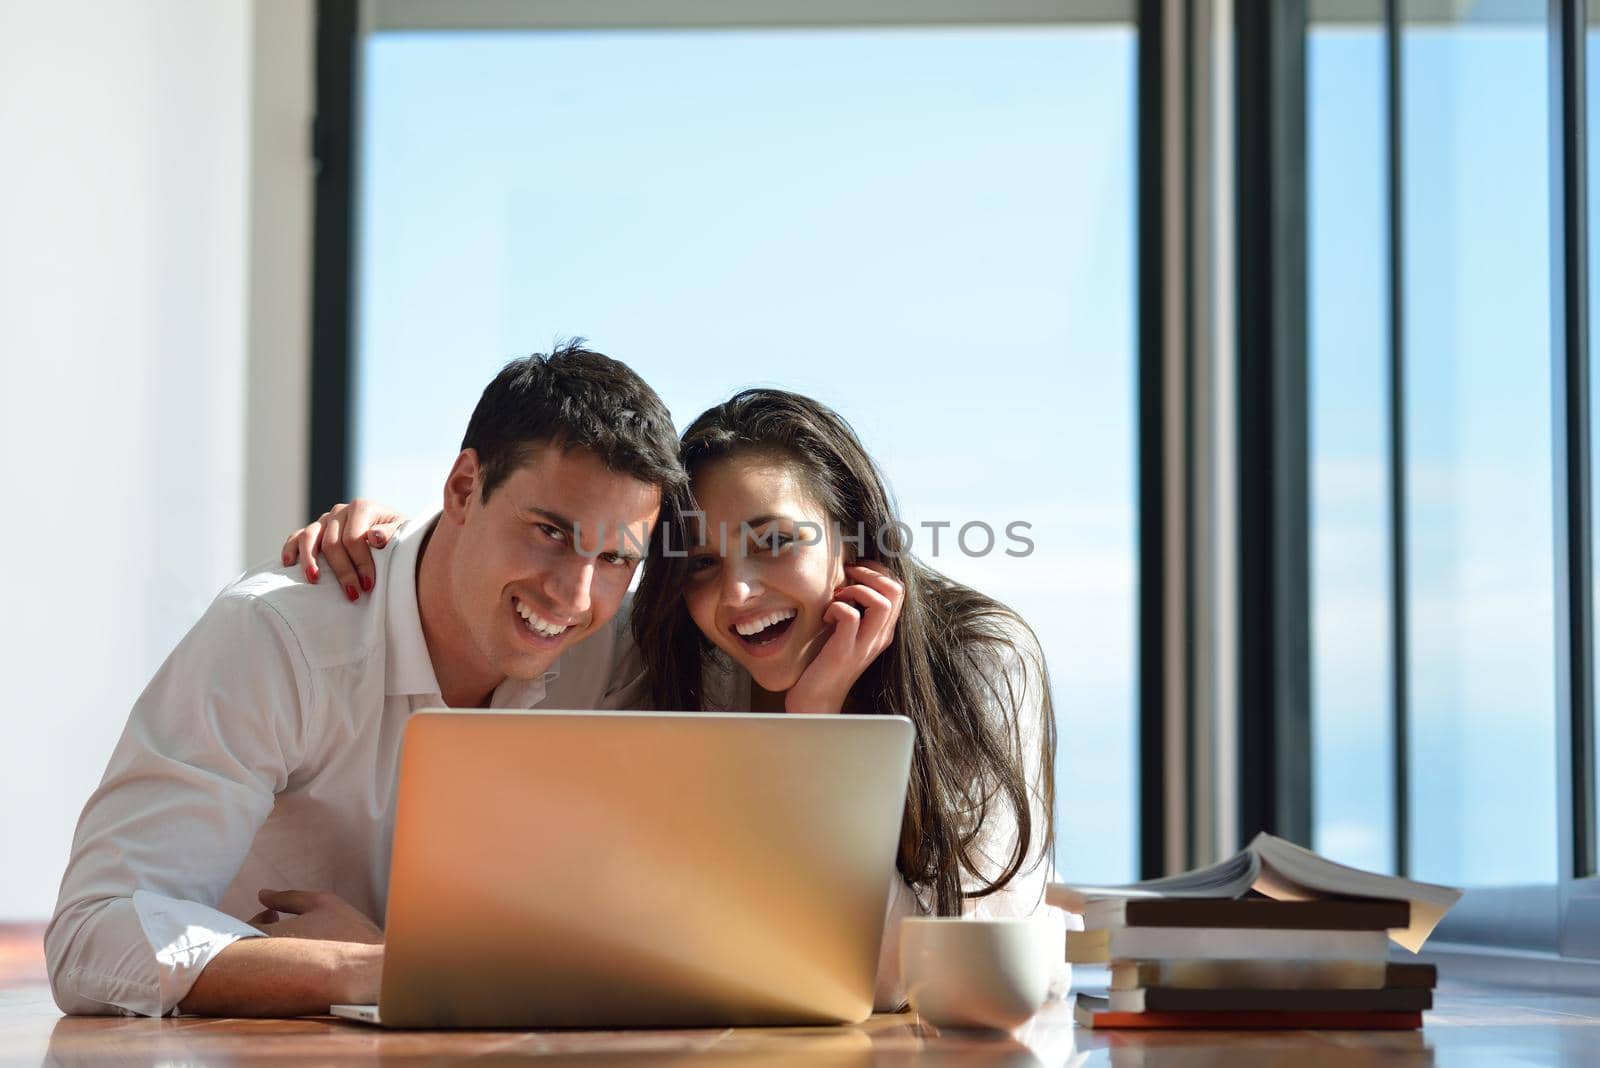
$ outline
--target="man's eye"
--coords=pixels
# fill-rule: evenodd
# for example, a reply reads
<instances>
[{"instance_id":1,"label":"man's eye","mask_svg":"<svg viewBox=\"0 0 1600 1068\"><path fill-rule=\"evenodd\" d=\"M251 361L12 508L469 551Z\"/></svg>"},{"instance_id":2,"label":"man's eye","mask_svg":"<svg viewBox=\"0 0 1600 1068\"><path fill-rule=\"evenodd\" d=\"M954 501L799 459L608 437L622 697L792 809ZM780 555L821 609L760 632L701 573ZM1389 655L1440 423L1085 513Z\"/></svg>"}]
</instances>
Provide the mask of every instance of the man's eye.
<instances>
[{"instance_id":1,"label":"man's eye","mask_svg":"<svg viewBox=\"0 0 1600 1068\"><path fill-rule=\"evenodd\" d=\"M542 523L537 525L537 529L548 538L553 541L564 544L568 539L567 532L550 524Z\"/></svg>"},{"instance_id":2,"label":"man's eye","mask_svg":"<svg viewBox=\"0 0 1600 1068\"><path fill-rule=\"evenodd\" d=\"M615 553L605 553L601 555L601 559L607 563L615 566L626 567L630 566L635 562L634 558Z\"/></svg>"}]
</instances>

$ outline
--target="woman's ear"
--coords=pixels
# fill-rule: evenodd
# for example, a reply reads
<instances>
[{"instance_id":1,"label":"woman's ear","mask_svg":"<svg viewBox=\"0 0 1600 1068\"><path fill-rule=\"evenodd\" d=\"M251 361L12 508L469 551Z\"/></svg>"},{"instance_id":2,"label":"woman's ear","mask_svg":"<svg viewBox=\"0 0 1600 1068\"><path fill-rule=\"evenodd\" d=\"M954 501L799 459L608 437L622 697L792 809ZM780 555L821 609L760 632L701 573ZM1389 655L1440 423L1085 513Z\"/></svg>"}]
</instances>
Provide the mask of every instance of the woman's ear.
<instances>
[{"instance_id":1,"label":"woman's ear","mask_svg":"<svg viewBox=\"0 0 1600 1068\"><path fill-rule=\"evenodd\" d=\"M854 563L855 555L850 545L839 546L837 553L832 558L833 562L831 580L833 586L836 590L849 582L844 569Z\"/></svg>"}]
</instances>

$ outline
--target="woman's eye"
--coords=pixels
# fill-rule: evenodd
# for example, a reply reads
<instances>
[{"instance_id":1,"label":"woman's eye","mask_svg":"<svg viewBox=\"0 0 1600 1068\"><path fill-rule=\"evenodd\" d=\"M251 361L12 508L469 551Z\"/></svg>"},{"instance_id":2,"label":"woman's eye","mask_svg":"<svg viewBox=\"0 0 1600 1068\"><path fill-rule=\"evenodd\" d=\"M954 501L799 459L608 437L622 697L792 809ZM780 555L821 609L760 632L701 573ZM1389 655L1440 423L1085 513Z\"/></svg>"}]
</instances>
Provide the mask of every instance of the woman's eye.
<instances>
[{"instance_id":1,"label":"woman's eye","mask_svg":"<svg viewBox=\"0 0 1600 1068\"><path fill-rule=\"evenodd\" d=\"M708 555L702 555L689 558L688 567L689 575L694 576L708 571L717 564L716 558Z\"/></svg>"},{"instance_id":2,"label":"woman's eye","mask_svg":"<svg viewBox=\"0 0 1600 1068\"><path fill-rule=\"evenodd\" d=\"M786 551L796 544L796 539L792 535L779 531L774 530L761 536L757 539L753 550L756 555L765 554L775 556L782 552Z\"/></svg>"}]
</instances>

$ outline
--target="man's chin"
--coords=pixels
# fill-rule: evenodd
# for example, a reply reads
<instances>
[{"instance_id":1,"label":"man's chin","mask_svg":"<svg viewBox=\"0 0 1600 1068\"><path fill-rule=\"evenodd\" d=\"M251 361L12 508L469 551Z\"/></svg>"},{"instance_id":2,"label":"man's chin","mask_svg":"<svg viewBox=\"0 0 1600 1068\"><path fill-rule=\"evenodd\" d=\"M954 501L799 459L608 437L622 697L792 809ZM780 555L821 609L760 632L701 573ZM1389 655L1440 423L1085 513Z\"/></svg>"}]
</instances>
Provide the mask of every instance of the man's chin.
<instances>
[{"instance_id":1,"label":"man's chin","mask_svg":"<svg viewBox=\"0 0 1600 1068\"><path fill-rule=\"evenodd\" d=\"M551 652L519 650L511 655L502 657L497 667L507 678L525 682L540 678L547 673L567 646L564 644Z\"/></svg>"}]
</instances>

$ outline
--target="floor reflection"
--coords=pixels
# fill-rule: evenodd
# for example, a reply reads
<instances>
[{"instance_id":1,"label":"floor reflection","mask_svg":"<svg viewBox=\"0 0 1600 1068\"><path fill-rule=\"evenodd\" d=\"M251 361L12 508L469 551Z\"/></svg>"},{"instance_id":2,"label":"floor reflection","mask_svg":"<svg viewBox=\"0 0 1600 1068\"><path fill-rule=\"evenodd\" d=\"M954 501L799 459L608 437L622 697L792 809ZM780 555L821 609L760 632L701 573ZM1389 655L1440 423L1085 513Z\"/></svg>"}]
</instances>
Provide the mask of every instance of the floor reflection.
<instances>
[{"instance_id":1,"label":"floor reflection","mask_svg":"<svg viewBox=\"0 0 1600 1068\"><path fill-rule=\"evenodd\" d=\"M1218 1032L1196 1031L1099 1033L1083 1031L1076 1033L1077 1057L1068 1062L1075 1068L1244 1068L1361 1068L1380 1065L1389 1068L1428 1068L1436 1064L1433 1048L1422 1032Z\"/></svg>"},{"instance_id":2,"label":"floor reflection","mask_svg":"<svg viewBox=\"0 0 1600 1068\"><path fill-rule=\"evenodd\" d=\"M1448 1009L1431 1014L1422 1032L1108 1032L1075 1029L1067 1013L1047 1011L1014 1034L943 1032L910 1016L880 1016L850 1028L584 1032L390 1032L332 1019L260 1020L60 1018L43 991L0 1012L0 1062L77 1066L120 1064L204 1065L287 1064L432 1064L529 1062L583 1068L675 1066L717 1068L742 1066L848 1068L1351 1068L1366 1066L1474 1068L1507 1065L1556 1067L1600 1064L1600 1000L1510 999L1455 991Z\"/></svg>"},{"instance_id":3,"label":"floor reflection","mask_svg":"<svg viewBox=\"0 0 1600 1068\"><path fill-rule=\"evenodd\" d=\"M918 1065L933 1068L1034 1068L1064 1063L1058 1059L1043 1060L1018 1036L993 1033L941 1033L908 1017L875 1019L856 1028L633 1032L388 1032L336 1020L247 1020L58 1018L51 1029L45 1064L66 1066L141 1063L222 1065L273 1062L448 1064L464 1061L492 1064L535 1059L541 1065L604 1068L615 1066L707 1066L711 1068L814 1066L821 1068L869 1068Z\"/></svg>"}]
</instances>

